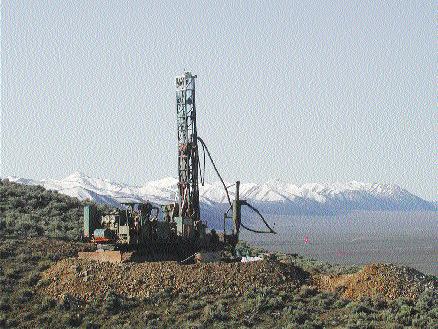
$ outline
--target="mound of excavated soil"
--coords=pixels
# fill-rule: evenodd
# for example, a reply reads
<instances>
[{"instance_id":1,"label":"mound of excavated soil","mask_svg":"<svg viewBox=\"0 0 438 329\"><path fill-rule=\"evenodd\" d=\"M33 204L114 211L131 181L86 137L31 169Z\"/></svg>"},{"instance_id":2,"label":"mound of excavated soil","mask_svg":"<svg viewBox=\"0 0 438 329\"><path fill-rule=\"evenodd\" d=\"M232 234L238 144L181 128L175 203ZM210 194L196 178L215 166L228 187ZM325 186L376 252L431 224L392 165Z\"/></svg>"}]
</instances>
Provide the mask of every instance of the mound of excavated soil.
<instances>
[{"instance_id":1,"label":"mound of excavated soil","mask_svg":"<svg viewBox=\"0 0 438 329\"><path fill-rule=\"evenodd\" d=\"M437 281L434 277L427 276L413 269L399 266L382 264L371 264L364 267L363 270L353 274L335 276L323 275L314 278L314 282L321 290L341 292L343 298L350 299L357 299L363 296L374 297L380 295L388 299L395 299L401 297L416 299L426 288L437 289Z\"/></svg>"},{"instance_id":2,"label":"mound of excavated soil","mask_svg":"<svg viewBox=\"0 0 438 329\"><path fill-rule=\"evenodd\" d=\"M210 293L228 292L238 295L251 288L272 287L279 287L285 289L296 286L307 278L306 273L296 266L273 261L260 261L248 263L212 263L189 265L181 265L176 262L155 262L114 264L108 263L100 263L87 260L70 258L59 261L43 273L43 279L47 282L39 288L41 292L56 298L67 293L75 297L87 300L103 295L109 290L128 297L147 297L164 290L177 294L182 292L192 294L202 291Z\"/></svg>"}]
</instances>

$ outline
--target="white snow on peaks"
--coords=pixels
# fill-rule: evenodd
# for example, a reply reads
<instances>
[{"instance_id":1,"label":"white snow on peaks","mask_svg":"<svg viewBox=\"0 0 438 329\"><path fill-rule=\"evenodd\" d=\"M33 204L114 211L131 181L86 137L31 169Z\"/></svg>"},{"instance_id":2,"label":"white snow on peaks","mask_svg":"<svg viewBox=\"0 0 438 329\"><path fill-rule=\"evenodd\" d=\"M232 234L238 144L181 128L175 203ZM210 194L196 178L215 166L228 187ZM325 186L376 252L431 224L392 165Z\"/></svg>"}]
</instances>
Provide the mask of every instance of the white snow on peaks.
<instances>
[{"instance_id":1,"label":"white snow on peaks","mask_svg":"<svg viewBox=\"0 0 438 329\"><path fill-rule=\"evenodd\" d=\"M240 198L245 199L255 204L262 210L290 214L325 214L355 210L435 210L435 205L416 196L396 185L352 181L343 183L339 182L331 183L307 183L300 186L278 180L272 180L262 184L248 183L241 183L240 192ZM30 185L41 185L47 189L54 190L81 200L88 199L117 206L120 202L128 200L139 201L149 201L164 204L176 201L177 195L177 179L173 177L167 177L157 180L147 182L141 186L132 186L115 182L108 179L94 178L79 172L75 172L65 178L37 180L15 177L7 177L10 181ZM218 206L228 202L221 182L212 182L200 187L200 201L207 206ZM229 190L230 198L234 199L235 187L231 186ZM227 182L227 186L232 184Z\"/></svg>"}]
</instances>

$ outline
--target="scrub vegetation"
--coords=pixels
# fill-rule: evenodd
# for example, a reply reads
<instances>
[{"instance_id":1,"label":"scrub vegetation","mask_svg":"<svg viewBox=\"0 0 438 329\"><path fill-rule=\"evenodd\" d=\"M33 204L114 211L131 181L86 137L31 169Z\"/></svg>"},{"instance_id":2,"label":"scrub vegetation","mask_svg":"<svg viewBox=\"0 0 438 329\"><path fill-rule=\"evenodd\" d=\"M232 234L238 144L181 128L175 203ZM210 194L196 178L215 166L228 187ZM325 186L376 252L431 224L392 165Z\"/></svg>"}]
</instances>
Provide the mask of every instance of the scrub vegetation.
<instances>
[{"instance_id":1,"label":"scrub vegetation","mask_svg":"<svg viewBox=\"0 0 438 329\"><path fill-rule=\"evenodd\" d=\"M67 328L317 328L432 328L438 321L437 278L419 274L407 268L399 271L403 274L393 295L380 295L376 288L366 290L360 278L369 281L366 267L339 267L294 255L274 254L257 265L246 264L180 265L180 275L196 274L191 278L192 284L175 290L171 282L178 282L168 270L179 266L173 262L150 265L161 269L150 274L145 264L106 265L74 260L78 251L93 249L90 245L79 242L83 202L34 186L25 186L2 181L0 188L0 327L9 328ZM394 282L394 267L378 266L372 268L383 281L387 277ZM351 299L344 297L350 282L354 282L363 289L361 297L350 293ZM240 254L256 255L263 251L254 249L242 242L238 247ZM229 275L235 284L207 285L203 288L204 282L213 283ZM209 275L209 282L203 275L202 267L209 271L218 271L221 275ZM137 274L135 283L125 280L124 273ZM402 287L416 285L415 293ZM244 273L245 282L240 281L239 272ZM150 280L163 283L152 286ZM78 288L82 283L87 289L83 291ZM143 291L136 295L137 286Z\"/></svg>"},{"instance_id":2,"label":"scrub vegetation","mask_svg":"<svg viewBox=\"0 0 438 329\"><path fill-rule=\"evenodd\" d=\"M71 240L77 240L81 237L83 206L89 202L82 202L75 198L72 198L54 191L47 190L40 186L31 186L14 183L5 179L0 181L0 234L4 236L13 236L22 238L27 237L43 236L47 237ZM103 211L109 208L102 205L97 205L99 210Z\"/></svg>"}]
</instances>

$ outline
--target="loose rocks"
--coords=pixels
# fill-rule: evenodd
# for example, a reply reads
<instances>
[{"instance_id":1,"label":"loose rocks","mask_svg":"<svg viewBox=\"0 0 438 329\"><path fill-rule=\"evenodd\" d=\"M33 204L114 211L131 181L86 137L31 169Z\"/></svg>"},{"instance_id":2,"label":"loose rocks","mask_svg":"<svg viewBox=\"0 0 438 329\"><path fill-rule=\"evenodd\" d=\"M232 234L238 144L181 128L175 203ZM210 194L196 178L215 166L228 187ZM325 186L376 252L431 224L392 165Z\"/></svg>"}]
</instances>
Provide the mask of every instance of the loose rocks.
<instances>
[{"instance_id":1,"label":"loose rocks","mask_svg":"<svg viewBox=\"0 0 438 329\"><path fill-rule=\"evenodd\" d=\"M307 279L306 273L296 266L273 261L262 261L247 263L212 263L189 265L181 265L176 262L161 262L127 263L120 264L102 263L79 259L70 258L59 261L43 273L43 278L48 284L41 288L42 293L58 298L65 293L84 300L89 300L102 295L110 291L129 297L137 297L144 298L164 291L170 295L184 293L189 294L226 292L238 295L252 288L273 287L283 288L294 287Z\"/></svg>"},{"instance_id":2,"label":"loose rocks","mask_svg":"<svg viewBox=\"0 0 438 329\"><path fill-rule=\"evenodd\" d=\"M314 277L315 284L322 290L341 292L342 297L349 299L357 299L363 296L373 297L380 295L388 299L396 299L400 297L415 299L426 289L437 289L438 284L436 278L425 275L411 268L386 264L369 264L357 273L337 276L325 275Z\"/></svg>"}]
</instances>

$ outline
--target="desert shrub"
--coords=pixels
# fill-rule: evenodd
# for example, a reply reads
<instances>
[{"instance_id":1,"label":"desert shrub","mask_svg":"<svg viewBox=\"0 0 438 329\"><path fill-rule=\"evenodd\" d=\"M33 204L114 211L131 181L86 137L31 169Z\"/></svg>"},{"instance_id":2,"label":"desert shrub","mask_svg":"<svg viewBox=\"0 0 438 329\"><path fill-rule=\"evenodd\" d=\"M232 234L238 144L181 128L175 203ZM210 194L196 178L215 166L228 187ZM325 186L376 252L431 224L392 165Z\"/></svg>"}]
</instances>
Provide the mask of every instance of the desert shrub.
<instances>
[{"instance_id":1,"label":"desert shrub","mask_svg":"<svg viewBox=\"0 0 438 329\"><path fill-rule=\"evenodd\" d=\"M40 186L32 186L17 184L3 180L0 184L0 236L18 236L22 237L45 236L59 238L64 238L72 240L80 238L82 227L82 222L83 206L91 202L82 202L75 198L72 198L52 191L48 191ZM101 211L107 211L110 206L98 205L97 208Z\"/></svg>"},{"instance_id":2,"label":"desert shrub","mask_svg":"<svg viewBox=\"0 0 438 329\"><path fill-rule=\"evenodd\" d=\"M23 303L27 302L32 298L33 294L34 294L32 290L26 288L19 291L18 292L18 297L17 299L19 303Z\"/></svg>"},{"instance_id":3,"label":"desert shrub","mask_svg":"<svg viewBox=\"0 0 438 329\"><path fill-rule=\"evenodd\" d=\"M401 305L399 309L395 316L395 319L397 322L407 326L411 325L412 321L412 317L414 313L413 311L413 307L405 304L403 305Z\"/></svg>"},{"instance_id":4,"label":"desert shrub","mask_svg":"<svg viewBox=\"0 0 438 329\"><path fill-rule=\"evenodd\" d=\"M317 290L316 287L311 286L303 285L300 290L299 293L300 297L304 298L308 298L316 295L317 294Z\"/></svg>"},{"instance_id":5,"label":"desert shrub","mask_svg":"<svg viewBox=\"0 0 438 329\"><path fill-rule=\"evenodd\" d=\"M246 290L243 294L243 297L246 299L254 298L256 295L256 290L255 288L253 289Z\"/></svg>"},{"instance_id":6,"label":"desert shrub","mask_svg":"<svg viewBox=\"0 0 438 329\"><path fill-rule=\"evenodd\" d=\"M78 313L74 312L75 313L66 313L62 314L62 318L61 322L67 327L77 327L81 325L82 323L82 315Z\"/></svg>"},{"instance_id":7,"label":"desert shrub","mask_svg":"<svg viewBox=\"0 0 438 329\"><path fill-rule=\"evenodd\" d=\"M434 306L428 313L427 311L428 316L435 319L438 319L438 307L436 306Z\"/></svg>"},{"instance_id":8,"label":"desert shrub","mask_svg":"<svg viewBox=\"0 0 438 329\"><path fill-rule=\"evenodd\" d=\"M374 329L375 327L375 325L361 320L355 321L357 320L350 320L347 324L345 328L350 329Z\"/></svg>"},{"instance_id":9,"label":"desert shrub","mask_svg":"<svg viewBox=\"0 0 438 329\"><path fill-rule=\"evenodd\" d=\"M381 296L377 296L373 301L373 303L372 305L374 309L379 311L382 310L386 309L388 306L388 304L386 300Z\"/></svg>"},{"instance_id":10,"label":"desert shrub","mask_svg":"<svg viewBox=\"0 0 438 329\"><path fill-rule=\"evenodd\" d=\"M389 329L402 329L406 328L401 324L397 323L388 323L390 324L385 324L386 328L384 329L388 328Z\"/></svg>"},{"instance_id":11,"label":"desert shrub","mask_svg":"<svg viewBox=\"0 0 438 329\"><path fill-rule=\"evenodd\" d=\"M367 296L362 296L357 303L371 310L374 308L374 300L371 298Z\"/></svg>"},{"instance_id":12,"label":"desert shrub","mask_svg":"<svg viewBox=\"0 0 438 329\"><path fill-rule=\"evenodd\" d=\"M336 308L342 308L348 305L350 302L349 300L341 298L339 298L334 302L333 306Z\"/></svg>"},{"instance_id":13,"label":"desert shrub","mask_svg":"<svg viewBox=\"0 0 438 329\"><path fill-rule=\"evenodd\" d=\"M13 267L5 270L4 273L5 277L11 279L15 279L15 280L20 278L21 276L21 271L17 268Z\"/></svg>"},{"instance_id":14,"label":"desert shrub","mask_svg":"<svg viewBox=\"0 0 438 329\"><path fill-rule=\"evenodd\" d=\"M394 321L394 315L390 309L386 309L380 312L379 311L378 317L381 321L388 322L386 323Z\"/></svg>"},{"instance_id":15,"label":"desert shrub","mask_svg":"<svg viewBox=\"0 0 438 329\"><path fill-rule=\"evenodd\" d=\"M159 291L154 294L152 294L143 298L143 303L147 305L157 304L169 299L173 297L173 290L170 288L166 288Z\"/></svg>"},{"instance_id":16,"label":"desert shrub","mask_svg":"<svg viewBox=\"0 0 438 329\"><path fill-rule=\"evenodd\" d=\"M0 327L2 328L6 326L7 319L6 314L5 314L1 312L0 313Z\"/></svg>"},{"instance_id":17,"label":"desert shrub","mask_svg":"<svg viewBox=\"0 0 438 329\"><path fill-rule=\"evenodd\" d=\"M283 308L284 304L284 303L281 297L279 296L275 296L270 298L269 298L266 305L267 309L271 309L270 310Z\"/></svg>"},{"instance_id":18,"label":"desert shrub","mask_svg":"<svg viewBox=\"0 0 438 329\"><path fill-rule=\"evenodd\" d=\"M404 305L413 306L414 304L414 302L410 299L408 299L404 297L400 297L394 300L390 303L390 307L395 310L397 310L404 306Z\"/></svg>"},{"instance_id":19,"label":"desert shrub","mask_svg":"<svg viewBox=\"0 0 438 329\"><path fill-rule=\"evenodd\" d=\"M0 300L0 311L4 311L6 312L10 310L11 308L10 303L8 298L4 297L3 296Z\"/></svg>"},{"instance_id":20,"label":"desert shrub","mask_svg":"<svg viewBox=\"0 0 438 329\"><path fill-rule=\"evenodd\" d=\"M58 301L58 307L62 310L69 310L74 307L77 303L76 299L71 295L68 293L64 293L66 294L61 295Z\"/></svg>"},{"instance_id":21,"label":"desert shrub","mask_svg":"<svg viewBox=\"0 0 438 329\"><path fill-rule=\"evenodd\" d=\"M282 298L277 293L277 292L268 287L266 287L259 290L248 291L248 292L244 294L244 309L250 312L262 312L267 310L280 309L284 307L284 302Z\"/></svg>"},{"instance_id":22,"label":"desert shrub","mask_svg":"<svg viewBox=\"0 0 438 329\"><path fill-rule=\"evenodd\" d=\"M323 327L323 325L321 321L319 320L308 320L299 328L308 329L322 329Z\"/></svg>"},{"instance_id":23,"label":"desert shrub","mask_svg":"<svg viewBox=\"0 0 438 329\"><path fill-rule=\"evenodd\" d=\"M172 305L172 311L176 313L177 314L181 314L185 313L188 309L191 310L196 310L200 308L197 308L193 309L190 304L189 308L185 303L174 302Z\"/></svg>"},{"instance_id":24,"label":"desert shrub","mask_svg":"<svg viewBox=\"0 0 438 329\"><path fill-rule=\"evenodd\" d=\"M103 305L105 310L109 313L115 314L115 313L119 312L122 304L122 302L120 298L117 294L112 291L108 291L105 295L104 297L104 301Z\"/></svg>"},{"instance_id":25,"label":"desert shrub","mask_svg":"<svg viewBox=\"0 0 438 329\"><path fill-rule=\"evenodd\" d=\"M287 255L278 256L281 260L288 263L292 263L303 269L304 271L318 273L330 273L335 269L335 273L344 273L348 272L346 268L340 267L335 267L328 263L309 258L295 254L291 254Z\"/></svg>"},{"instance_id":26,"label":"desert shrub","mask_svg":"<svg viewBox=\"0 0 438 329\"><path fill-rule=\"evenodd\" d=\"M315 295L310 299L309 304L313 307L320 310L327 310L331 308L335 301L335 295L331 293L326 292L322 292Z\"/></svg>"},{"instance_id":27,"label":"desert shrub","mask_svg":"<svg viewBox=\"0 0 438 329\"><path fill-rule=\"evenodd\" d=\"M200 298L205 295L209 293L209 288L206 286L204 286L200 288L194 295L196 298Z\"/></svg>"},{"instance_id":28,"label":"desert shrub","mask_svg":"<svg viewBox=\"0 0 438 329\"><path fill-rule=\"evenodd\" d=\"M41 309L44 311L54 308L56 306L56 302L53 298L47 297L43 297L41 301Z\"/></svg>"},{"instance_id":29,"label":"desert shrub","mask_svg":"<svg viewBox=\"0 0 438 329\"><path fill-rule=\"evenodd\" d=\"M431 289L427 289L420 295L416 302L415 307L416 308L418 312L427 312L433 308L434 306L438 304L438 294L434 291Z\"/></svg>"},{"instance_id":30,"label":"desert shrub","mask_svg":"<svg viewBox=\"0 0 438 329\"><path fill-rule=\"evenodd\" d=\"M39 236L43 235L44 231L43 227L38 223L38 218L35 216L31 214L22 214L15 224L14 230L17 235L22 236L26 236L30 237L35 236Z\"/></svg>"},{"instance_id":31,"label":"desert shrub","mask_svg":"<svg viewBox=\"0 0 438 329\"><path fill-rule=\"evenodd\" d=\"M28 321L33 319L34 318L34 314L35 313L27 311L29 312L22 312L21 315L21 319L25 321Z\"/></svg>"},{"instance_id":32,"label":"desert shrub","mask_svg":"<svg viewBox=\"0 0 438 329\"><path fill-rule=\"evenodd\" d=\"M51 261L46 259L47 260L43 260L39 262L38 263L37 268L40 272L44 271L50 267L51 263Z\"/></svg>"},{"instance_id":33,"label":"desert shrub","mask_svg":"<svg viewBox=\"0 0 438 329\"><path fill-rule=\"evenodd\" d=\"M412 326L415 328L430 328L434 325L434 321L431 318L424 315L417 315L416 317L412 319ZM436 317L435 320L436 322Z\"/></svg>"},{"instance_id":34,"label":"desert shrub","mask_svg":"<svg viewBox=\"0 0 438 329\"><path fill-rule=\"evenodd\" d=\"M220 301L212 305L207 305L204 309L204 318L208 321L213 321L215 320L220 321L224 321L229 319L229 314L228 316L226 304L222 301Z\"/></svg>"},{"instance_id":35,"label":"desert shrub","mask_svg":"<svg viewBox=\"0 0 438 329\"><path fill-rule=\"evenodd\" d=\"M370 314L374 312L374 310L370 307L369 303L365 302L366 303L360 301L356 302L351 302L348 306L349 309L352 314Z\"/></svg>"},{"instance_id":36,"label":"desert shrub","mask_svg":"<svg viewBox=\"0 0 438 329\"><path fill-rule=\"evenodd\" d=\"M17 319L15 319L7 317L6 319L6 323L5 328L10 328L17 327L18 325L18 323Z\"/></svg>"},{"instance_id":37,"label":"desert shrub","mask_svg":"<svg viewBox=\"0 0 438 329\"><path fill-rule=\"evenodd\" d=\"M193 310L186 313L186 318L191 321L198 319L200 317L200 313L199 310Z\"/></svg>"},{"instance_id":38,"label":"desert shrub","mask_svg":"<svg viewBox=\"0 0 438 329\"><path fill-rule=\"evenodd\" d=\"M347 309L349 310L347 326L349 328L367 328L371 329L376 327L376 320L383 320L384 315L376 313L372 306L373 304L372 300L364 299L360 301L354 301L347 305ZM389 311L389 313L384 321L388 321L392 320L392 315Z\"/></svg>"},{"instance_id":39,"label":"desert shrub","mask_svg":"<svg viewBox=\"0 0 438 329\"><path fill-rule=\"evenodd\" d=\"M310 317L309 313L305 311L300 309L295 309L297 310L292 310L288 317L288 320L297 325L303 325L306 321L310 319Z\"/></svg>"},{"instance_id":40,"label":"desert shrub","mask_svg":"<svg viewBox=\"0 0 438 329\"><path fill-rule=\"evenodd\" d=\"M192 302L189 306L191 310L198 310L203 308L207 305L206 304L204 301L200 301L196 300L197 301Z\"/></svg>"},{"instance_id":41,"label":"desert shrub","mask_svg":"<svg viewBox=\"0 0 438 329\"><path fill-rule=\"evenodd\" d=\"M0 250L0 259L6 259L12 256L13 256L13 254L12 250L8 250L8 249L3 248L1 249ZM1 227L0 230L1 232Z\"/></svg>"},{"instance_id":42,"label":"desert shrub","mask_svg":"<svg viewBox=\"0 0 438 329\"><path fill-rule=\"evenodd\" d=\"M182 328L185 329L203 329L207 327L203 324L199 322L187 322L182 325Z\"/></svg>"},{"instance_id":43,"label":"desert shrub","mask_svg":"<svg viewBox=\"0 0 438 329\"><path fill-rule=\"evenodd\" d=\"M236 253L241 255L244 256L256 256L260 254L265 253L266 251L260 248L253 247L249 245L246 241L239 241L235 249Z\"/></svg>"}]
</instances>

